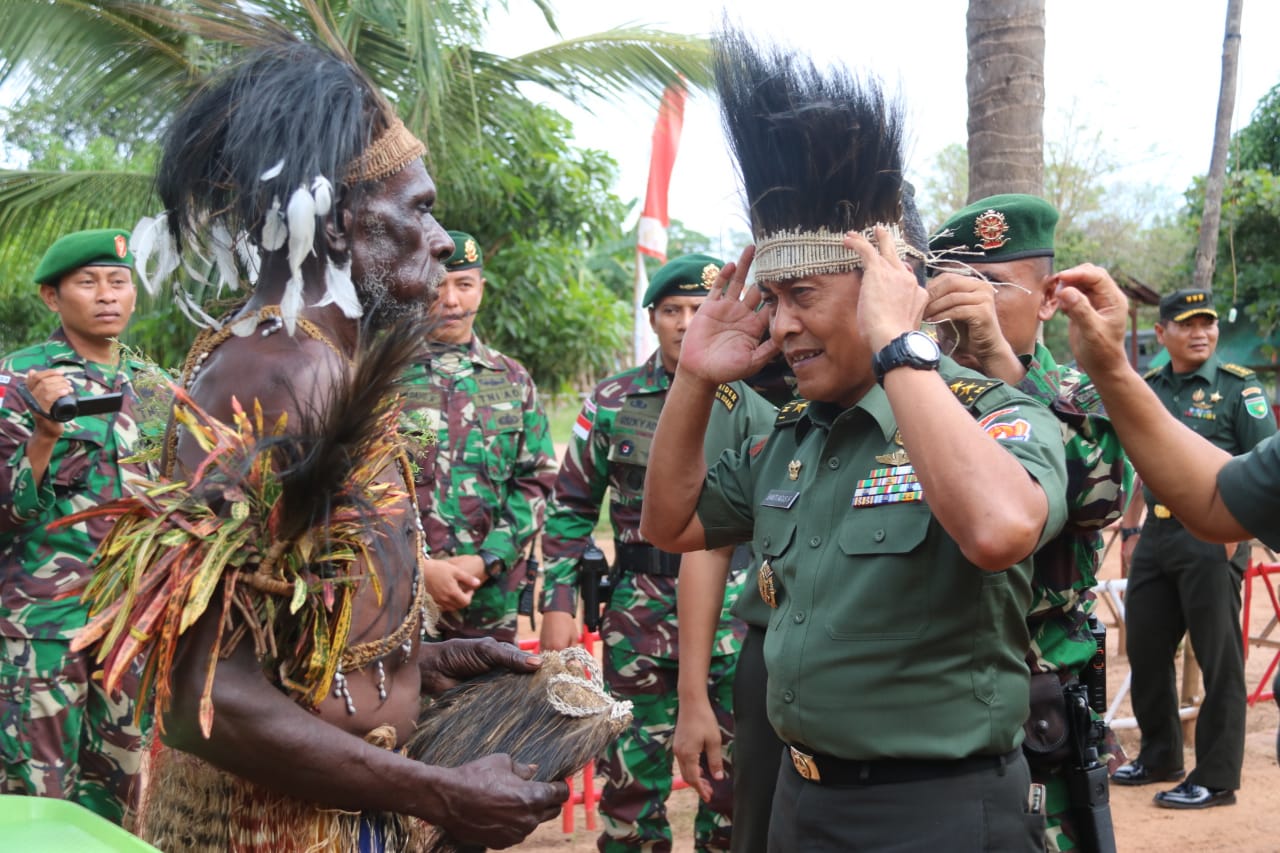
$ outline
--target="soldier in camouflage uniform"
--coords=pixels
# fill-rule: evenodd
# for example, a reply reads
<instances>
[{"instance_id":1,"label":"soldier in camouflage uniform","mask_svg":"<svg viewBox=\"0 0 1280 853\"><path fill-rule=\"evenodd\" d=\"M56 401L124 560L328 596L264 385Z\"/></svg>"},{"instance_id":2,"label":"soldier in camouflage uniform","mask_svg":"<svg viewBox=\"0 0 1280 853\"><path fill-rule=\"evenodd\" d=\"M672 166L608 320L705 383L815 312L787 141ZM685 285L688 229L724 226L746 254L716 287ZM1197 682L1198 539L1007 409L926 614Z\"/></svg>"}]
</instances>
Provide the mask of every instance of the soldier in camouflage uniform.
<instances>
[{"instance_id":1,"label":"soldier in camouflage uniform","mask_svg":"<svg viewBox=\"0 0 1280 853\"><path fill-rule=\"evenodd\" d=\"M1027 660L1032 676L1051 674L1066 685L1085 672L1097 648L1087 621L1096 606L1095 586L1103 552L1102 529L1121 516L1125 497L1132 489L1132 471L1089 378L1058 365L1036 332L1057 310L1052 264L1057 211L1044 200L1030 195L1008 194L981 199L954 214L930 240L940 274L931 279L926 320L938 323L943 340L956 345L956 361L1015 386L1050 409L1062 425L1068 476L1068 517L1063 532L1035 553L1032 606L1028 619L1032 642ZM1046 849L1052 851L1079 849L1080 834L1070 819L1064 759L1036 755L1029 737L1025 744L1034 780L1046 785L1047 815ZM1118 767L1124 756L1108 728L1108 750L1100 759Z\"/></svg>"},{"instance_id":2,"label":"soldier in camouflage uniform","mask_svg":"<svg viewBox=\"0 0 1280 853\"><path fill-rule=\"evenodd\" d=\"M0 793L38 795L72 800L119 824L129 803L139 763L142 731L134 723L136 677L115 695L102 690L98 666L88 652L71 653L69 640L87 620L87 609L74 594L90 573L89 558L112 522L94 519L49 531L48 523L123 495L126 475L147 475L144 465L123 462L133 451L140 435L133 415L137 399L132 380L140 365L122 356L112 340L125 329L136 302L127 231L104 229L67 234L50 246L35 274L45 304L60 316L61 324L47 342L12 353L0 360L0 510ZM82 415L64 424L47 416L53 401L70 393L81 397L123 392L123 409L116 414Z\"/></svg>"},{"instance_id":3,"label":"soldier in camouflage uniform","mask_svg":"<svg viewBox=\"0 0 1280 853\"><path fill-rule=\"evenodd\" d=\"M409 373L408 430L422 430L427 437L417 461L416 485L422 520L433 558L425 569L429 590L444 611L439 626L443 637L493 637L504 642L516 642L518 596L525 572L523 555L540 529L557 470L547 418L531 377L520 363L483 344L472 329L484 292L483 253L472 235L450 231L456 249L445 265L447 273L432 311L436 320L427 357Z\"/></svg>"},{"instance_id":4,"label":"soldier in camouflage uniform","mask_svg":"<svg viewBox=\"0 0 1280 853\"><path fill-rule=\"evenodd\" d=\"M611 691L634 702L632 727L610 746L598 767L605 779L600 806L606 828L596 844L601 851L643 850L670 851L672 840L664 804L672 785L672 740L677 712L678 636L676 620L676 583L681 557L654 549L638 532L649 445L679 357L684 330L722 264L707 255L687 255L665 264L654 276L644 299L660 348L645 363L607 379L596 386L579 415L556 484L555 498L549 510L542 550L546 558L542 647L559 650L574 641L579 585L578 560L588 546L607 489L611 490L610 507L619 577L601 624L605 679ZM741 583L741 576L730 581L714 643L707 688L725 738L732 729L732 673L746 627L728 613ZM700 802L695 820L695 849L724 850L729 844L731 799L728 780L720 780L709 802ZM720 402L727 407L733 389L727 389Z\"/></svg>"}]
</instances>

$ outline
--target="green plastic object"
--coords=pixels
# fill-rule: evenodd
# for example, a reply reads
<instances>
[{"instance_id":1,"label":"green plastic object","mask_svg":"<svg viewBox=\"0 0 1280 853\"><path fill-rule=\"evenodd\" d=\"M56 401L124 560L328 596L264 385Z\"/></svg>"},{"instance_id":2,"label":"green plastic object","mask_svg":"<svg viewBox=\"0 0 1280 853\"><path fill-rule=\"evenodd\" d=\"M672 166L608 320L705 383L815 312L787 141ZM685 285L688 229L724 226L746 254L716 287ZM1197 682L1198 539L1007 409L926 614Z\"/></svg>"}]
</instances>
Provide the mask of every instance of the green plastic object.
<instances>
[{"instance_id":1,"label":"green plastic object","mask_svg":"<svg viewBox=\"0 0 1280 853\"><path fill-rule=\"evenodd\" d=\"M13 795L0 795L0 851L39 851L43 853L160 853L157 849L100 816L73 802L48 798Z\"/></svg>"}]
</instances>

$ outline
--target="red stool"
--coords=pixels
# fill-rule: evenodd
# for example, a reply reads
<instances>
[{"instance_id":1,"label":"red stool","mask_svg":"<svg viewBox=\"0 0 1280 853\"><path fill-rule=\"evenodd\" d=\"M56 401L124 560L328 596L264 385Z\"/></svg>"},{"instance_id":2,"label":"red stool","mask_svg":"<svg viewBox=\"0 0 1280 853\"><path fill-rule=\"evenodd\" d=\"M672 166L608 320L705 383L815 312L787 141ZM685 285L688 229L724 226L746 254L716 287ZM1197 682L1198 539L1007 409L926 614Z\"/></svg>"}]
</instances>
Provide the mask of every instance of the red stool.
<instances>
[{"instance_id":1,"label":"red stool","mask_svg":"<svg viewBox=\"0 0 1280 853\"><path fill-rule=\"evenodd\" d=\"M1271 700L1274 694L1270 689L1270 682L1280 661L1280 639L1272 639L1272 634L1280 624L1280 603L1272 576L1280 573L1280 562L1255 562L1251 559L1245 577L1243 596L1242 638L1246 660L1251 645L1265 646L1276 650L1258 684L1248 697L1247 703L1251 706L1260 700ZM1250 633L1250 624L1253 584L1256 579L1263 583L1272 606L1273 614L1265 627L1256 635Z\"/></svg>"}]
</instances>

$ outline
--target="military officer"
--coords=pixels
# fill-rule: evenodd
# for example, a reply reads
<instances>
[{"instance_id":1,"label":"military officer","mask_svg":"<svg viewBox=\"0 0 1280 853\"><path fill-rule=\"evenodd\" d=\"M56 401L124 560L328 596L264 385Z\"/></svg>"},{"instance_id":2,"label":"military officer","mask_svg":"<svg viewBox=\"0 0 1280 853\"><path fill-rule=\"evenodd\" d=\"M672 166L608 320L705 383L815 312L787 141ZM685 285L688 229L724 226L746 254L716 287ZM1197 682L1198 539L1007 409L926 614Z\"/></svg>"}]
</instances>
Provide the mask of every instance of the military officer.
<instances>
[{"instance_id":1,"label":"military officer","mask_svg":"<svg viewBox=\"0 0 1280 853\"><path fill-rule=\"evenodd\" d=\"M1130 564L1126 601L1126 620L1135 716L1143 734L1139 757L1113 774L1116 784L1141 785L1183 778L1182 732L1172 660L1184 633L1188 632L1205 680L1205 698L1196 721L1196 768L1178 786L1155 795L1156 805L1171 808L1201 808L1235 803L1243 758L1246 698L1239 628L1242 577L1248 563L1248 545L1224 548L1196 538L1148 483L1143 496L1149 510ZM1144 377L1166 410L1188 427L1231 455L1242 454L1276 432L1276 423L1260 381L1252 370L1217 359L1218 319L1210 292L1186 288L1161 298L1156 336L1169 352L1169 362Z\"/></svg>"},{"instance_id":2,"label":"military officer","mask_svg":"<svg viewBox=\"0 0 1280 853\"><path fill-rule=\"evenodd\" d=\"M143 366L123 355L115 341L128 324L136 302L128 231L99 229L66 234L49 246L34 275L44 304L59 317L59 327L46 342L12 353L0 360L0 599L0 792L70 799L119 824L135 793L142 731L133 721L137 678L129 678L123 691L112 694L101 687L100 667L88 652L71 653L70 640L87 619L87 609L73 593L91 576L90 557L111 526L109 521L91 520L49 531L46 524L125 494L129 475L148 475L147 465L127 461L139 443L133 375ZM120 410L60 422L52 417L54 402L69 395L79 398L121 393Z\"/></svg>"},{"instance_id":3,"label":"military officer","mask_svg":"<svg viewBox=\"0 0 1280 853\"><path fill-rule=\"evenodd\" d=\"M428 587L443 612L440 627L443 637L493 637L504 642L516 642L518 596L525 577L524 558L542 523L555 475L554 452L545 411L531 376L519 362L485 345L473 331L485 290L482 248L471 234L450 230L455 249L445 264L446 273L431 311L435 322L426 358L410 370L406 430L423 434L415 479L424 530L432 556L425 571Z\"/></svg>"},{"instance_id":4,"label":"military officer","mask_svg":"<svg viewBox=\"0 0 1280 853\"><path fill-rule=\"evenodd\" d=\"M685 551L750 539L761 558L760 592L773 611L765 638L769 719L789 750L778 777L769 832L771 850L1043 851L1044 811L1019 747L1028 699L1026 614L1031 600L1031 554L1060 531L1066 515L1064 459L1059 427L1050 412L1023 394L942 358L935 342L917 329L927 297L903 259L915 251L900 237L902 120L874 86L839 68L821 71L792 51L760 48L731 31L717 40L716 73L723 117L743 180L756 245L723 270L693 324L653 442L641 530L661 548ZM781 350L805 400L782 407L773 431L704 469L697 454L717 384L749 374ZM747 268L754 265L756 287L745 291Z\"/></svg>"},{"instance_id":5,"label":"military officer","mask_svg":"<svg viewBox=\"0 0 1280 853\"><path fill-rule=\"evenodd\" d=\"M654 274L644 300L660 347L646 362L598 383L580 413L558 477L542 545L546 561L542 647L559 650L574 642L579 582L578 560L588 546L607 489L611 495L610 512L619 578L601 623L606 683L611 691L634 702L632 726L608 748L599 766L605 780L600 806L606 828L597 843L600 851L670 849L671 837L664 804L671 790L672 736L676 719L679 642L676 615L676 584L681 557L656 549L638 530L646 466L651 462L650 441L679 360L688 323L721 268L720 260L701 253L675 257ZM718 725L726 738L731 730L732 673L744 626L731 622L727 606L722 606L705 685ZM728 849L731 808L728 779L720 779L694 818L697 849ZM746 412L742 391L726 385L717 392L721 409ZM741 579L739 574L722 600L731 602Z\"/></svg>"}]
</instances>

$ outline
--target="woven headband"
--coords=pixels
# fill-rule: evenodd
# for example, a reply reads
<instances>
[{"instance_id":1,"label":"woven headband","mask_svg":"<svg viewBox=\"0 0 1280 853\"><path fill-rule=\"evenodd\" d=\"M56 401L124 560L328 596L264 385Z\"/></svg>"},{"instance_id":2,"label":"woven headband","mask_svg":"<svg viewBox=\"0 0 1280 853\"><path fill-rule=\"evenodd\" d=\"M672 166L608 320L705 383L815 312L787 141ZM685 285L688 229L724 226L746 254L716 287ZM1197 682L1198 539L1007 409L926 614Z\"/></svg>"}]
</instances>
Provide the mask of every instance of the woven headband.
<instances>
[{"instance_id":1,"label":"woven headband","mask_svg":"<svg viewBox=\"0 0 1280 853\"><path fill-rule=\"evenodd\" d=\"M794 230L774 232L757 241L755 258L752 267L756 281L775 282L799 279L819 275L849 272L863 267L860 255L843 244L845 232L834 232L821 228L815 231ZM899 225L882 223L877 226L887 229L892 237L899 258L913 257L924 260L924 254L905 241ZM861 234L875 245L874 225L863 230Z\"/></svg>"},{"instance_id":2,"label":"woven headband","mask_svg":"<svg viewBox=\"0 0 1280 853\"><path fill-rule=\"evenodd\" d=\"M415 159L420 158L426 151L426 145L405 127L397 116L386 130L366 148L364 152L349 164L344 179L346 183L351 184L382 179L398 172Z\"/></svg>"}]
</instances>

